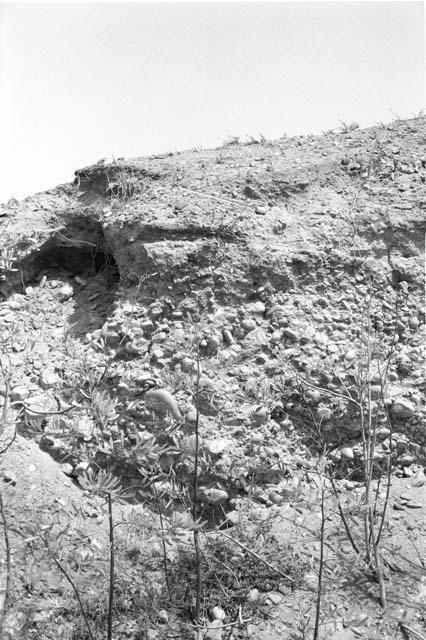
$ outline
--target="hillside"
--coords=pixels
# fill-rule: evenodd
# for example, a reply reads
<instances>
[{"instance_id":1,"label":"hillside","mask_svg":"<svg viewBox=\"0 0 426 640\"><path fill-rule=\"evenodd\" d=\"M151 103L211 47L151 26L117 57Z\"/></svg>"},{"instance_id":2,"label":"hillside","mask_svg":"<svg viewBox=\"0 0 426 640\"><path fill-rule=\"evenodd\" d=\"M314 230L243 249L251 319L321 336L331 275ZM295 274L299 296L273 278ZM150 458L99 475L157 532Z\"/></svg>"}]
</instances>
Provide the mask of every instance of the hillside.
<instances>
[{"instance_id":1,"label":"hillside","mask_svg":"<svg viewBox=\"0 0 426 640\"><path fill-rule=\"evenodd\" d=\"M3 423L0 468L5 486L2 495L12 557L9 611L16 629L2 633L9 638L90 638L72 588L58 564L68 569L87 609L94 638L105 638L108 584L108 518L104 499L108 492L93 476L103 469L127 491L115 506L115 517L125 523L116 529L116 598L113 639L193 638L194 560L191 555L193 515L200 519L205 562L199 638L313 639L319 571L322 577L319 637L332 640L420 638L426 618L425 497L424 254L426 155L426 118L418 118L375 127L276 140L231 141L223 147L96 164L76 171L74 181L21 201L10 201L0 209L0 314ZM385 577L387 608L379 607L377 566L362 561L363 518L372 497ZM164 578L164 536L172 595L167 593ZM353 542L345 535L345 522L350 522ZM194 463L199 471L194 502ZM383 504L388 506L380 527Z\"/></svg>"}]
</instances>

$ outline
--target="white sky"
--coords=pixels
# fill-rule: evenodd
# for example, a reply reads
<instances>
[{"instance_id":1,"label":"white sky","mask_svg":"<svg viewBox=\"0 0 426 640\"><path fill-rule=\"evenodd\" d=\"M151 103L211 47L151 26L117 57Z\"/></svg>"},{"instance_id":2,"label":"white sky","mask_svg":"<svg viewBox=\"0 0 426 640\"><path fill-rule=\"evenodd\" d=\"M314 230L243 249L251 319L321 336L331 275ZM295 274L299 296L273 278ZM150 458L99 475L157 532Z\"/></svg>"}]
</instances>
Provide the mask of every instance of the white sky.
<instances>
[{"instance_id":1,"label":"white sky","mask_svg":"<svg viewBox=\"0 0 426 640\"><path fill-rule=\"evenodd\" d=\"M365 126L393 119L391 110L402 117L413 116L425 107L425 78L424 15L422 2L339 2L221 3L10 3L0 4L0 82L1 134L0 201L5 201L12 195L19 198L73 179L74 170L105 157L131 157L201 146L218 146L230 135L275 137L320 131L354 120Z\"/></svg>"}]
</instances>

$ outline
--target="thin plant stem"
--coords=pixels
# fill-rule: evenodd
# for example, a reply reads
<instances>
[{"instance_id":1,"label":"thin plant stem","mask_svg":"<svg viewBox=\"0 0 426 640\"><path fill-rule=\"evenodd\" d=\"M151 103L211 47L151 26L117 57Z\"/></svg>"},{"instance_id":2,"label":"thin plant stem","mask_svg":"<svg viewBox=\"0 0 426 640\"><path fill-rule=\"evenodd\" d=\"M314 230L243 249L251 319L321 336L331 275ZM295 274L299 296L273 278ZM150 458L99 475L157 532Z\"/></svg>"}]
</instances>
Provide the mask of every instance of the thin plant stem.
<instances>
[{"instance_id":1,"label":"thin plant stem","mask_svg":"<svg viewBox=\"0 0 426 640\"><path fill-rule=\"evenodd\" d=\"M168 594L170 603L174 602L173 601L172 594L170 584L169 573L168 568L167 553L165 541L165 532L163 514L162 507L156 486L153 483L154 492L156 501L159 513L160 524L161 530L161 538L162 548L163 562L166 584Z\"/></svg>"},{"instance_id":2,"label":"thin plant stem","mask_svg":"<svg viewBox=\"0 0 426 640\"><path fill-rule=\"evenodd\" d=\"M91 640L95 640L89 624L88 620L81 598L77 588L74 582L69 574L66 570L58 560L53 554L50 549L47 541L43 537L42 539L48 551L49 555L53 560L60 571L64 576L71 586L73 590L80 608L82 614L85 622L88 633Z\"/></svg>"},{"instance_id":3,"label":"thin plant stem","mask_svg":"<svg viewBox=\"0 0 426 640\"><path fill-rule=\"evenodd\" d=\"M199 393L200 371L200 360L199 349L197 345L197 367L195 397L196 410L195 431L195 446L194 465L193 488L193 507L192 511L194 526L193 536L196 559L196 600L194 621L198 626L200 622L201 596L202 586L202 565L200 541L200 533L197 524L199 508L198 497L199 451Z\"/></svg>"},{"instance_id":4,"label":"thin plant stem","mask_svg":"<svg viewBox=\"0 0 426 640\"><path fill-rule=\"evenodd\" d=\"M379 545L383 529L386 519L386 514L389 501L390 490L391 484L392 460L393 448L392 439L393 431L388 408L386 408L386 413L390 431L389 442L390 440L390 450L388 462L387 479L387 484L385 500L380 520L379 528L375 542L376 545Z\"/></svg>"},{"instance_id":5,"label":"thin plant stem","mask_svg":"<svg viewBox=\"0 0 426 640\"><path fill-rule=\"evenodd\" d=\"M10 544L7 521L5 516L3 498L1 491L0 493L0 511L2 520L5 544L6 562L5 592L2 609L0 613L0 632L3 632L4 621L8 611L10 595L11 569L11 555Z\"/></svg>"},{"instance_id":6,"label":"thin plant stem","mask_svg":"<svg viewBox=\"0 0 426 640\"><path fill-rule=\"evenodd\" d=\"M379 586L380 603L383 609L385 609L387 604L386 597L386 592L385 588L383 570L381 560L381 556L379 547L373 539L373 548L374 560L376 576ZM370 523L370 527L374 536L374 526L373 513L371 508L369 508L368 512Z\"/></svg>"},{"instance_id":7,"label":"thin plant stem","mask_svg":"<svg viewBox=\"0 0 426 640\"><path fill-rule=\"evenodd\" d=\"M107 640L112 640L113 609L114 597L114 571L115 567L114 538L113 512L112 509L112 499L111 494L109 491L107 495L109 522L109 543L110 547L109 554L110 559L109 566L109 598L108 607L107 630Z\"/></svg>"},{"instance_id":8,"label":"thin plant stem","mask_svg":"<svg viewBox=\"0 0 426 640\"><path fill-rule=\"evenodd\" d=\"M324 498L325 490L322 484L321 491L321 517L320 540L320 553L319 564L318 581L316 605L315 623L313 636L313 640L318 640L319 634L319 628L321 609L322 585L322 581L324 565L324 537L325 521Z\"/></svg>"},{"instance_id":9,"label":"thin plant stem","mask_svg":"<svg viewBox=\"0 0 426 640\"><path fill-rule=\"evenodd\" d=\"M337 490L331 470L330 469L329 475L334 495L336 499L339 512L341 518L348 538L356 554L359 554L359 549L355 542L353 537L345 514L341 505Z\"/></svg>"},{"instance_id":10,"label":"thin plant stem","mask_svg":"<svg viewBox=\"0 0 426 640\"><path fill-rule=\"evenodd\" d=\"M387 487L384 505L380 520L379 528L375 543L377 545L379 545L386 518L386 514L389 500L391 480L393 449L393 444L392 440L393 434L393 428L392 421L390 417L389 407L385 406L385 411L387 422L389 429L389 446L390 450L389 454L387 476ZM388 372L392 356L394 352L396 341L396 326L399 316L399 304L400 302L398 292L397 293L395 315L391 347L387 360L384 376L380 375L381 394L382 402L384 397L385 385L387 380Z\"/></svg>"}]
</instances>

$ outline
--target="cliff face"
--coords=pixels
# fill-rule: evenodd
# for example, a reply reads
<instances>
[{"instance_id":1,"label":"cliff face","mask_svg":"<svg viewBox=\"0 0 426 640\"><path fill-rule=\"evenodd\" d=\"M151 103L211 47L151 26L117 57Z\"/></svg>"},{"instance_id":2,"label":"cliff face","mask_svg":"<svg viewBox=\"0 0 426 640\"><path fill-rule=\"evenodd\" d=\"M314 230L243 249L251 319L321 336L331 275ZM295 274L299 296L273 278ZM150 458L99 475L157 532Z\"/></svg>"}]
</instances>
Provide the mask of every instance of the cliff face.
<instances>
[{"instance_id":1,"label":"cliff face","mask_svg":"<svg viewBox=\"0 0 426 640\"><path fill-rule=\"evenodd\" d=\"M168 427L167 404L154 420L138 394L147 380L173 394L183 418L175 437L182 451L194 425L197 344L201 361L199 397L201 439L209 462L200 479L207 518L233 516L254 483L249 495L266 507L285 501L298 471L312 469L321 447L326 446L339 474L354 480L363 454L360 416L350 398L367 382L378 415L377 466L385 468L391 450L394 473L403 478L415 473L425 455L424 406L424 241L426 158L426 120L419 118L370 129L247 144L99 164L76 171L74 182L1 207L0 240L2 352L12 367L11 399L23 403L27 420L21 429L28 436L28 424L39 428L31 435L76 478L95 460L131 484L136 474L135 449L151 437L161 447ZM101 433L93 408L87 405L87 390L96 379L114 400L114 411ZM177 463L183 483L191 465L170 455L161 462L167 472ZM55 425L45 413L71 404L75 407ZM360 379L367 357L372 363L366 379ZM220 492L221 509L217 512L212 491Z\"/></svg>"}]
</instances>

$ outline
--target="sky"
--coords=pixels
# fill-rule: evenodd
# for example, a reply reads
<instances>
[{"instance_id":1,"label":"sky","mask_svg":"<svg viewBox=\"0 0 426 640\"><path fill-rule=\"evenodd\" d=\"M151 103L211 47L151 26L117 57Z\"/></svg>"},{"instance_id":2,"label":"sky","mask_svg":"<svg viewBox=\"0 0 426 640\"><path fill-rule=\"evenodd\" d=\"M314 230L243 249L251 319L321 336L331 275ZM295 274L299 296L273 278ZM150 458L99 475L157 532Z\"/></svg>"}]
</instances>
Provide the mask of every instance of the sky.
<instances>
[{"instance_id":1,"label":"sky","mask_svg":"<svg viewBox=\"0 0 426 640\"><path fill-rule=\"evenodd\" d=\"M357 122L363 127L417 114L425 107L425 26L423 2L238 2L148 3L140 2L0 3L0 104L1 114L0 203L12 196L20 198L72 180L75 170L104 158L141 156L196 147L210 148L221 145L229 136L277 137L313 133L338 127L340 122Z\"/></svg>"}]
</instances>

